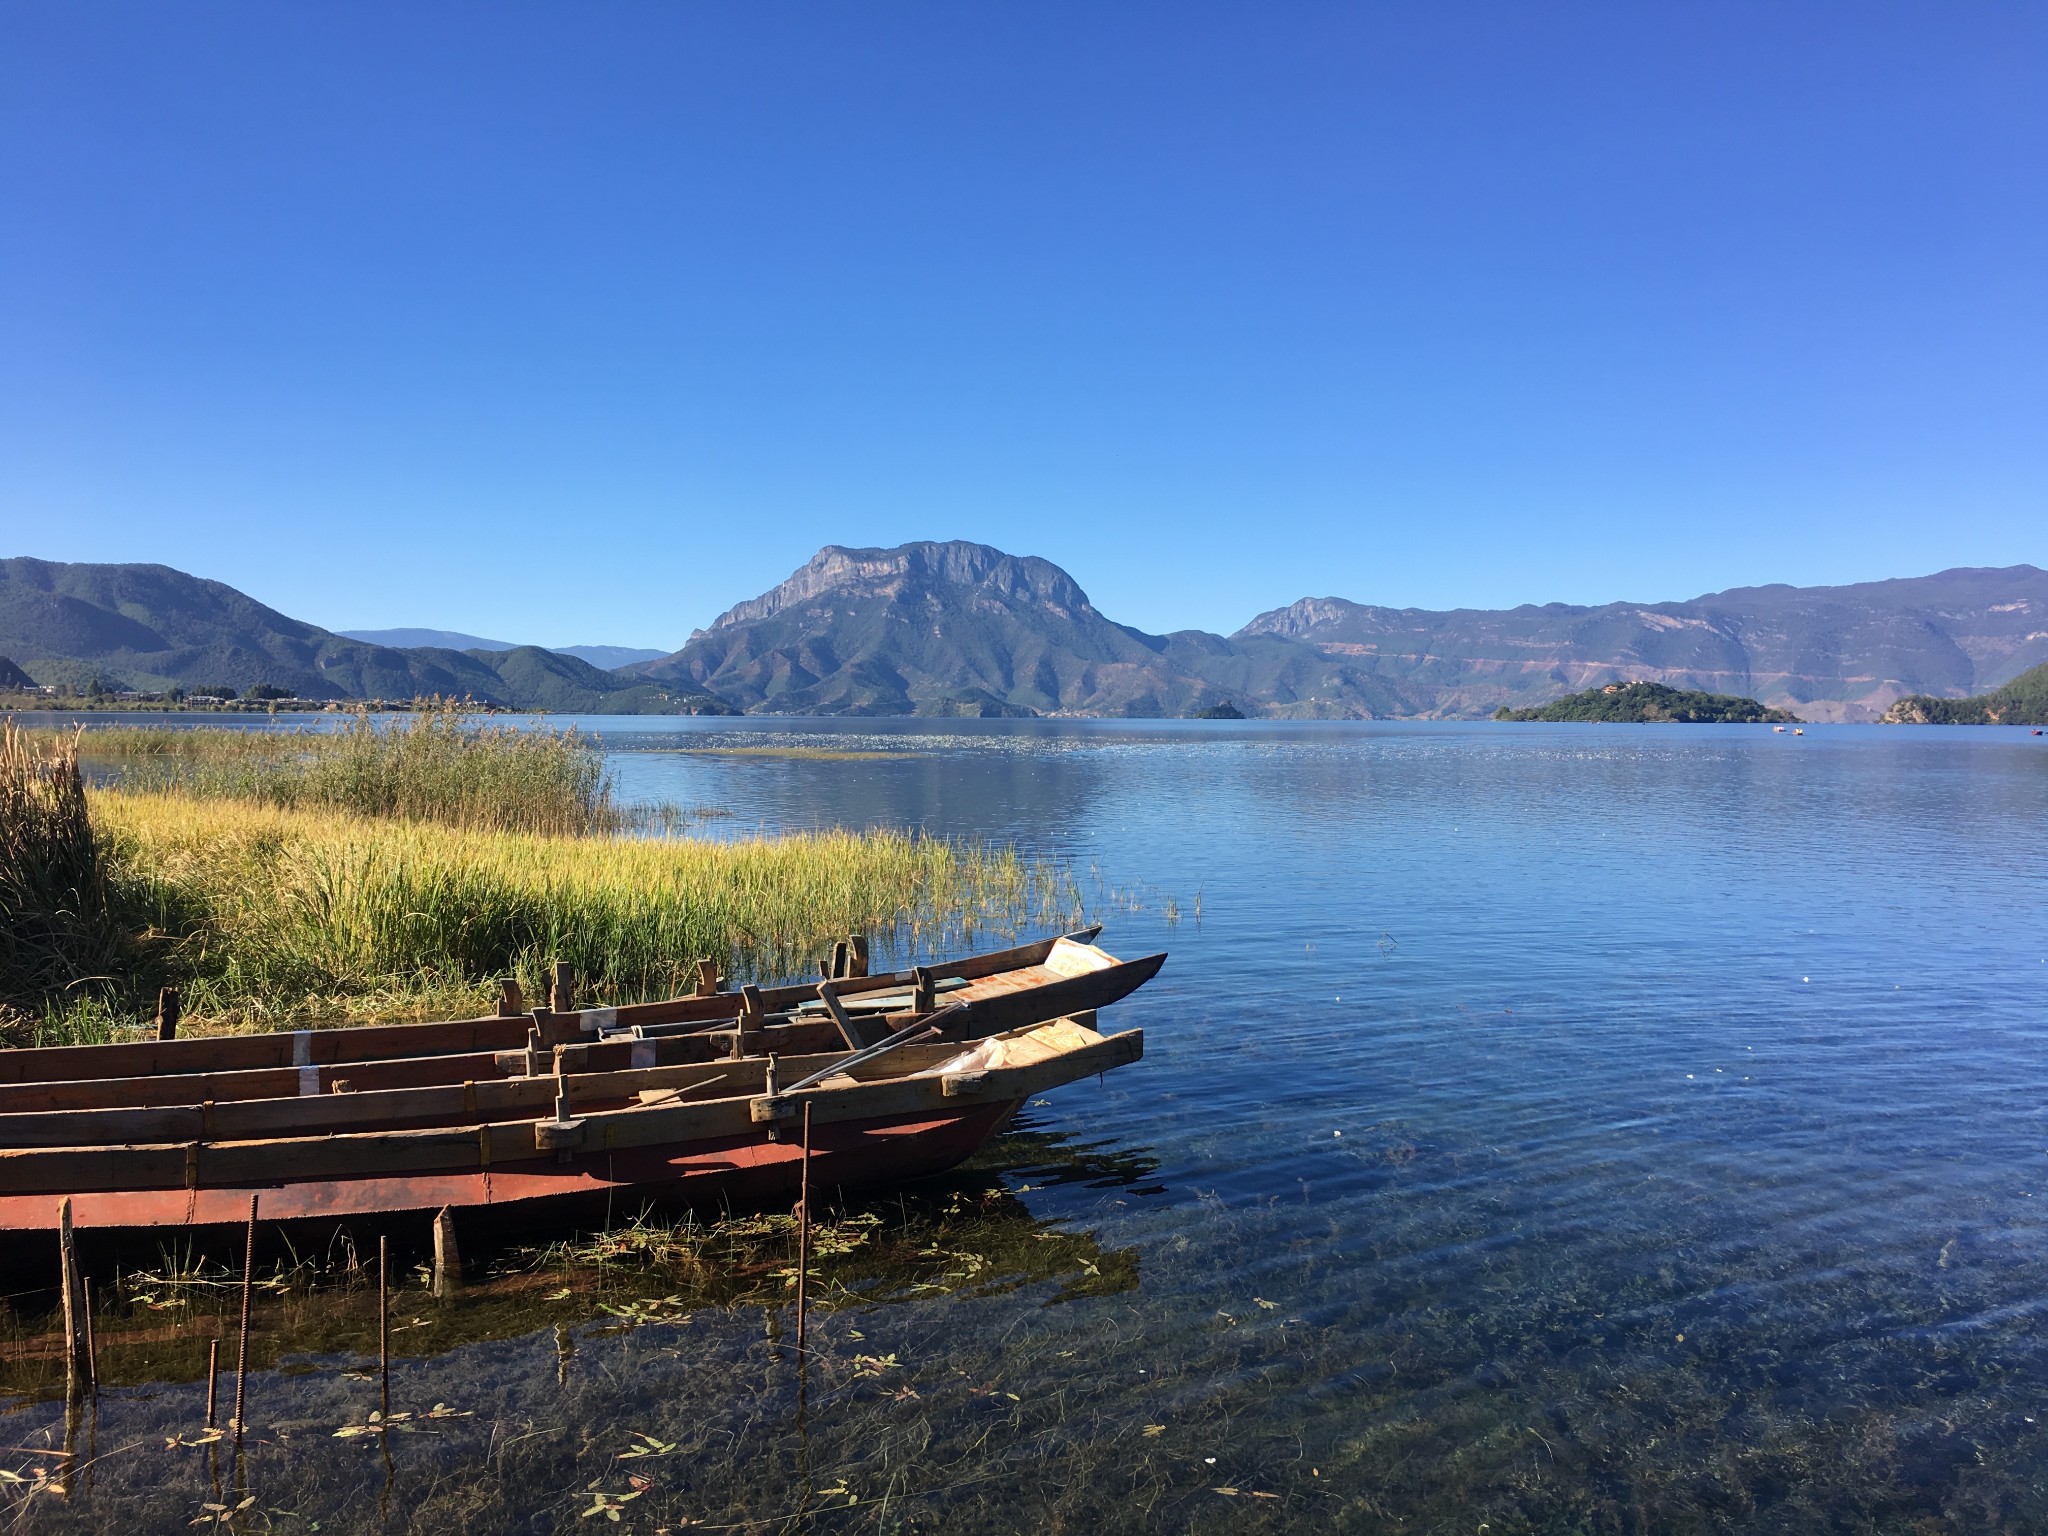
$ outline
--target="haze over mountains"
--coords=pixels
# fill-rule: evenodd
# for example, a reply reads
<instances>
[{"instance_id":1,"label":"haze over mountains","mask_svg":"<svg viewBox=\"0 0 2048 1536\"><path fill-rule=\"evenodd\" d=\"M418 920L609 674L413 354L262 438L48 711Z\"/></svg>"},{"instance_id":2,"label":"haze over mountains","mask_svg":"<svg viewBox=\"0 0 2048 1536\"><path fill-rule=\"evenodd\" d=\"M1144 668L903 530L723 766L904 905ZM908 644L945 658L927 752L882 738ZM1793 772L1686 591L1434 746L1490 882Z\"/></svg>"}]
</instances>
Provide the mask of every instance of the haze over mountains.
<instances>
[{"instance_id":1,"label":"haze over mountains","mask_svg":"<svg viewBox=\"0 0 2048 1536\"><path fill-rule=\"evenodd\" d=\"M335 632L343 637L394 648L436 648L469 651L505 652L521 648L519 643L491 639L443 630L416 628L396 628L379 630L343 630ZM555 654L574 657L600 669L615 669L637 662L656 659L668 654L659 649L602 644L578 644L551 648Z\"/></svg>"},{"instance_id":2,"label":"haze over mountains","mask_svg":"<svg viewBox=\"0 0 2048 1536\"><path fill-rule=\"evenodd\" d=\"M669 656L587 645L558 652L437 630L366 631L353 638L289 618L230 588L161 566L0 561L0 651L41 682L148 688L275 685L310 698L406 698L436 692L514 707L604 713L744 710L751 713L901 715L1065 714L1179 716L1229 701L1251 715L1310 717L1471 716L1539 704L1609 678L1641 678L1711 692L1745 694L1812 719L1873 719L1904 694L1957 697L1994 688L2048 657L2048 573L2027 564L1830 588L1752 587L1675 602L1431 612L1312 597L1258 616L1230 637L1194 630L1154 636L1112 621L1058 565L961 540L867 550L829 546L773 590L735 605ZM590 663L614 651L634 659L612 671Z\"/></svg>"}]
</instances>

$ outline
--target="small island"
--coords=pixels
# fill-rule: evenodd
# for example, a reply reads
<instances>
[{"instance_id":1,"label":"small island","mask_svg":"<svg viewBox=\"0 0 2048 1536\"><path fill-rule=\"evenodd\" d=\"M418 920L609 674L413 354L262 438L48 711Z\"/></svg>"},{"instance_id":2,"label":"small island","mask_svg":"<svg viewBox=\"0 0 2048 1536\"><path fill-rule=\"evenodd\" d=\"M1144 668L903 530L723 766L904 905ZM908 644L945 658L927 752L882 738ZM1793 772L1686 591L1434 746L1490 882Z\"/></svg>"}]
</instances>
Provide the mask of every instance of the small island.
<instances>
[{"instance_id":1,"label":"small island","mask_svg":"<svg viewBox=\"0 0 2048 1536\"><path fill-rule=\"evenodd\" d=\"M1226 700L1193 712L1189 718L1200 720L1242 720L1247 717L1233 702Z\"/></svg>"},{"instance_id":2,"label":"small island","mask_svg":"<svg viewBox=\"0 0 2048 1536\"><path fill-rule=\"evenodd\" d=\"M1984 724L2048 725L2048 663L2043 663L2024 672L1991 693L1952 700L1924 695L1910 695L1895 702L1881 719L1886 724Z\"/></svg>"},{"instance_id":3,"label":"small island","mask_svg":"<svg viewBox=\"0 0 2048 1536\"><path fill-rule=\"evenodd\" d=\"M1676 689L1654 682L1633 680L1613 682L1561 698L1546 705L1516 710L1502 707L1491 717L1497 721L1527 721L1657 723L1797 723L1798 717L1786 711L1765 706L1753 698Z\"/></svg>"}]
</instances>

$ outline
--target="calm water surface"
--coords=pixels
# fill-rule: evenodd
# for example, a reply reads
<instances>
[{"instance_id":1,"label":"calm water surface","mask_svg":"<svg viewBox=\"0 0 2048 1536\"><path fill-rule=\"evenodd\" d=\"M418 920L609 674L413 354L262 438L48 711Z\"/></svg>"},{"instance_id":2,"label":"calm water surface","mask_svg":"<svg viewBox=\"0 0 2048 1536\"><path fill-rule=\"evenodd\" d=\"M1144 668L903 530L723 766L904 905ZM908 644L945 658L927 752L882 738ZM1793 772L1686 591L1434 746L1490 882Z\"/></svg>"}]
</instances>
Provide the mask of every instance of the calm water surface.
<instances>
[{"instance_id":1,"label":"calm water surface","mask_svg":"<svg viewBox=\"0 0 2048 1536\"><path fill-rule=\"evenodd\" d=\"M713 1308L630 1327L608 1312L489 1329L407 1356L394 1397L473 1414L391 1437L333 1438L366 1404L359 1329L255 1377L243 1528L587 1530L611 1521L627 1529L1564 1532L2048 1531L2048 742L2009 730L1434 725L597 720L625 796L728 809L705 833L881 824L1015 842L1068 860L1115 953L1172 952L1162 977L1112 1015L1148 1035L1143 1064L1045 1096L967 1180L916 1200L980 1200L1003 1231L969 1267L830 1313L804 1383L762 1308ZM98 1483L30 1506L32 1525L182 1529L214 1500L198 1451L162 1447L201 1418L191 1376L110 1390L97 1410ZM33 1450L61 1415L27 1398L6 1405L4 1438ZM821 746L881 756L826 759L724 749ZM636 1433L673 1449L622 1461Z\"/></svg>"}]
</instances>

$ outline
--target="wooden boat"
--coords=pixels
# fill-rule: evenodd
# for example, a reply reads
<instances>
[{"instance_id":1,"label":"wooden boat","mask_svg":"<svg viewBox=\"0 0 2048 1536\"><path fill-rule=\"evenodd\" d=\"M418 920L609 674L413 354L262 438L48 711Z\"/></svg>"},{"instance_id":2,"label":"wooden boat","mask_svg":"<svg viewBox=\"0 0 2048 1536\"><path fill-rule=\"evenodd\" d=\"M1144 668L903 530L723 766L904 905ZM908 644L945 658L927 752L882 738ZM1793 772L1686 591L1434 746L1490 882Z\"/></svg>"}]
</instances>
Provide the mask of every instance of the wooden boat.
<instances>
[{"instance_id":1,"label":"wooden boat","mask_svg":"<svg viewBox=\"0 0 2048 1536\"><path fill-rule=\"evenodd\" d=\"M1142 1034L1097 1034L1094 1014L1155 975L1164 955L1124 963L1094 947L1095 930L911 973L830 977L813 986L723 992L650 1004L437 1023L0 1052L0 1230L53 1229L65 1197L77 1228L192 1228L246 1220L255 1194L266 1222L367 1217L447 1207L491 1212L647 1199L698 1206L756 1202L793 1188L800 1153L793 1132L806 1106L812 1117L815 1180L852 1185L939 1171L972 1154L1031 1093L1138 1059Z\"/></svg>"}]
</instances>

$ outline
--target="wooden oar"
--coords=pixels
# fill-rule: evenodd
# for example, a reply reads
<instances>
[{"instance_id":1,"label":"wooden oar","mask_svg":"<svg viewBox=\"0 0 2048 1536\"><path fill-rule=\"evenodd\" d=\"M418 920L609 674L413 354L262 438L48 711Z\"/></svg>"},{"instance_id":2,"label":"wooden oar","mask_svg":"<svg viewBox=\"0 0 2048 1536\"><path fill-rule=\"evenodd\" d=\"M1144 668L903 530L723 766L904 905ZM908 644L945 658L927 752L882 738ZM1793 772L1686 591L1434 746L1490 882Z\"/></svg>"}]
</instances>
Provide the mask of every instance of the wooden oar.
<instances>
[{"instance_id":1,"label":"wooden oar","mask_svg":"<svg viewBox=\"0 0 2048 1536\"><path fill-rule=\"evenodd\" d=\"M943 1024L949 1015L966 1014L968 1005L955 1004L914 1021L876 1044L855 1052L780 1091L784 1096L812 1087L829 1078L923 1039L929 1035L943 1033Z\"/></svg>"}]
</instances>

